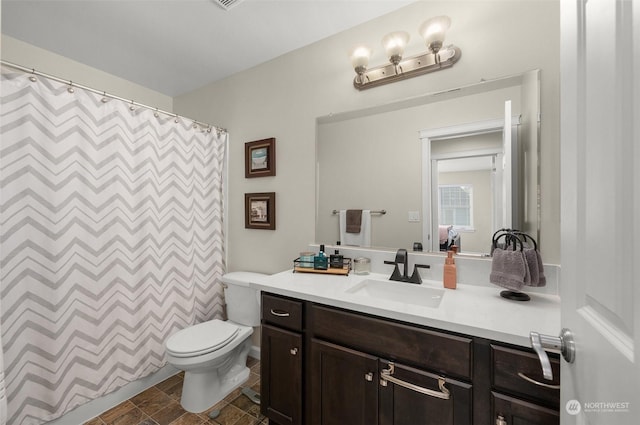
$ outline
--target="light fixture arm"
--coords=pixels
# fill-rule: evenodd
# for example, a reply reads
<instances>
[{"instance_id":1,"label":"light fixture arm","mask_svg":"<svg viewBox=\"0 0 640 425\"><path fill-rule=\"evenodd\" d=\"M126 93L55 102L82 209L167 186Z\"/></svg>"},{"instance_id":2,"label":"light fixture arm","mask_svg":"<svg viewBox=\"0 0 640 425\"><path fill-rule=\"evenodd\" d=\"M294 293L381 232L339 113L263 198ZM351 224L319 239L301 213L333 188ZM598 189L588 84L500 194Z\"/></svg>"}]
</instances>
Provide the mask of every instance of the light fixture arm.
<instances>
[{"instance_id":1,"label":"light fixture arm","mask_svg":"<svg viewBox=\"0 0 640 425\"><path fill-rule=\"evenodd\" d=\"M357 74L353 82L355 88L362 90L394 82L451 67L461 58L461 51L457 46L450 45L443 49L441 42L436 51L422 54L403 59L396 64L392 63L368 69L359 74L357 67L355 71Z\"/></svg>"}]
</instances>

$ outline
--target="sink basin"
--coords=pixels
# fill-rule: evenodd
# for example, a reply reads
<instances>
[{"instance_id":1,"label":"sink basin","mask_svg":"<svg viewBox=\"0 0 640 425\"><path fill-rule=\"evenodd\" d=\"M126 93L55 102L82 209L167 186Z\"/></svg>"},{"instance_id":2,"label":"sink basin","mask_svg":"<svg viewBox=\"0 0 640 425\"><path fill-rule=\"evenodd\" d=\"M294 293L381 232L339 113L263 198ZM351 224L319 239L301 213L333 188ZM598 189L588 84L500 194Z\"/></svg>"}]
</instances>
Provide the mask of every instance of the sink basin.
<instances>
[{"instance_id":1,"label":"sink basin","mask_svg":"<svg viewBox=\"0 0 640 425\"><path fill-rule=\"evenodd\" d=\"M401 282L375 280L369 279L361 282L344 292L352 294L385 301L390 301L408 304L425 307L435 308L439 307L444 293L444 289L433 288L422 285L412 284Z\"/></svg>"}]
</instances>

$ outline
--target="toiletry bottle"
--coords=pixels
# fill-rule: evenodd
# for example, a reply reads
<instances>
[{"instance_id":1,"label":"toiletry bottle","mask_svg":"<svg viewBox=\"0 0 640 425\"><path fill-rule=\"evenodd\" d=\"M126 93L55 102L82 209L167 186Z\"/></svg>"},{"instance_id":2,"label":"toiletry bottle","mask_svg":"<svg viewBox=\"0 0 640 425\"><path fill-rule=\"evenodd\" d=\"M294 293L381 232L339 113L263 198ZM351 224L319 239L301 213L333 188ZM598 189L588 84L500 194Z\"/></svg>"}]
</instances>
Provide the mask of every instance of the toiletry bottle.
<instances>
[{"instance_id":1,"label":"toiletry bottle","mask_svg":"<svg viewBox=\"0 0 640 425\"><path fill-rule=\"evenodd\" d=\"M318 254L314 257L314 269L321 270L326 270L328 267L328 259L325 253L324 252L325 247L324 244L321 244L320 247Z\"/></svg>"},{"instance_id":2,"label":"toiletry bottle","mask_svg":"<svg viewBox=\"0 0 640 425\"><path fill-rule=\"evenodd\" d=\"M448 251L445 261L443 276L443 284L445 288L450 289L456 289L457 283L457 275L455 261L453 257L453 251Z\"/></svg>"},{"instance_id":3,"label":"toiletry bottle","mask_svg":"<svg viewBox=\"0 0 640 425\"><path fill-rule=\"evenodd\" d=\"M344 266L343 255L341 255L338 249L334 249L334 254L330 255L329 260L329 264L330 268L343 268ZM337 241L336 245L340 246L340 241Z\"/></svg>"}]
</instances>

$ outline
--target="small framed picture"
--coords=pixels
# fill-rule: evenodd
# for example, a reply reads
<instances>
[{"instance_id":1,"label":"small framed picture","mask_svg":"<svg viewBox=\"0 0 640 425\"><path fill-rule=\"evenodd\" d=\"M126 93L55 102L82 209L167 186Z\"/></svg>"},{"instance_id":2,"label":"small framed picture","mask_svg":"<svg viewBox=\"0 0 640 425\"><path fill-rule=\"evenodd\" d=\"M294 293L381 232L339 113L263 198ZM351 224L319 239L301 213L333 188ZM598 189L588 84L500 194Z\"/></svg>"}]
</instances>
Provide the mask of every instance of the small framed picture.
<instances>
[{"instance_id":1,"label":"small framed picture","mask_svg":"<svg viewBox=\"0 0 640 425\"><path fill-rule=\"evenodd\" d=\"M275 192L267 192L263 193L245 193L245 228L255 229L276 230L276 215Z\"/></svg>"},{"instance_id":2,"label":"small framed picture","mask_svg":"<svg viewBox=\"0 0 640 425\"><path fill-rule=\"evenodd\" d=\"M259 140L245 143L245 178L271 176L276 176L275 138L269 138L267 139Z\"/></svg>"}]
</instances>

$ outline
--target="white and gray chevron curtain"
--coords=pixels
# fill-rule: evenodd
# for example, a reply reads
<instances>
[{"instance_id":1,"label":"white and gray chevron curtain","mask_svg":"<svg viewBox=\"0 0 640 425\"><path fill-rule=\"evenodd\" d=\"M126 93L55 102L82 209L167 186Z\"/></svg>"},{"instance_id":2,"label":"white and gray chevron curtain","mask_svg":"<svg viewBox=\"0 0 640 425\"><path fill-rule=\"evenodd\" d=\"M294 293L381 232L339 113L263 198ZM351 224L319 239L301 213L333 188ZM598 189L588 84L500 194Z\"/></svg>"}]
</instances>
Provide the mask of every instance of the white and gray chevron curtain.
<instances>
[{"instance_id":1,"label":"white and gray chevron curtain","mask_svg":"<svg viewBox=\"0 0 640 425\"><path fill-rule=\"evenodd\" d=\"M223 217L223 169L227 135L192 127L192 121L160 114L113 99L103 102L102 96L77 88L70 94L66 85L40 76L32 82L29 74L2 68L0 137L0 325L4 359L4 384L8 406L8 424L38 424L57 418L75 407L156 371L165 364L163 343L170 334L188 325L222 315L221 276L224 272Z\"/></svg>"}]
</instances>

